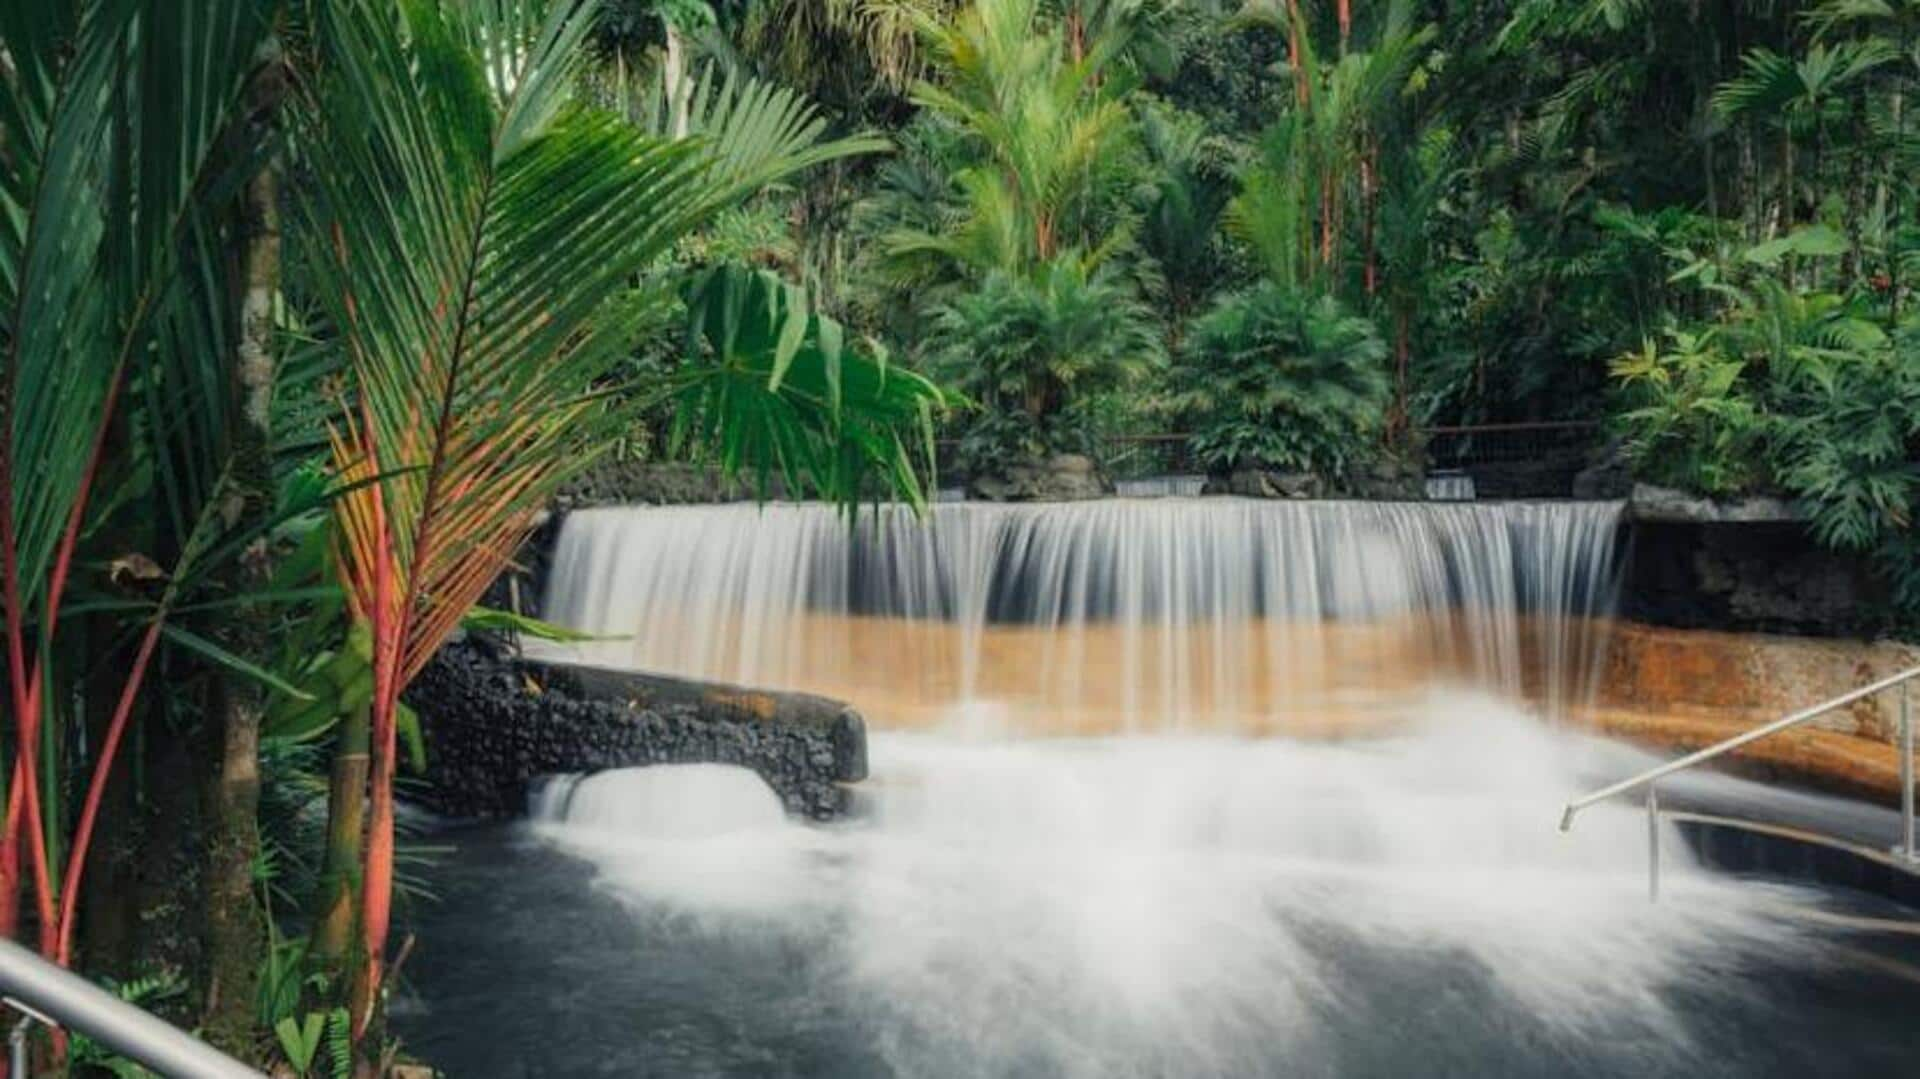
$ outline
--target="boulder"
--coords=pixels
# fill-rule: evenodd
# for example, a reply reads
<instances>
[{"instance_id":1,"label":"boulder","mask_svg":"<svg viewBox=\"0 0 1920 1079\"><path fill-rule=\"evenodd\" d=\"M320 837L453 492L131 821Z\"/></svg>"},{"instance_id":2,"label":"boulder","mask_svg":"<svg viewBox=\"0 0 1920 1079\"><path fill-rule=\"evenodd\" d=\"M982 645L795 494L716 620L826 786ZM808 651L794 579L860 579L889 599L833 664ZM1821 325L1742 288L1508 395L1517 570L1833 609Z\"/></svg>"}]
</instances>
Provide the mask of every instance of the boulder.
<instances>
[{"instance_id":1,"label":"boulder","mask_svg":"<svg viewBox=\"0 0 1920 1079\"><path fill-rule=\"evenodd\" d=\"M1088 456L1077 454L1056 454L1044 460L1010 466L1001 474L982 474L974 477L969 485L969 494L979 499L998 502L1054 501L1076 501L1102 498L1113 493L1113 486L1100 472L1096 463Z\"/></svg>"},{"instance_id":2,"label":"boulder","mask_svg":"<svg viewBox=\"0 0 1920 1079\"><path fill-rule=\"evenodd\" d=\"M1731 523L1792 523L1806 520L1805 512L1789 500L1766 496L1754 496L1729 500L1720 500L1644 483L1632 485L1626 515L1633 521L1702 524Z\"/></svg>"},{"instance_id":3,"label":"boulder","mask_svg":"<svg viewBox=\"0 0 1920 1079\"><path fill-rule=\"evenodd\" d=\"M1354 474L1349 481L1350 493L1356 497L1374 500L1421 501L1426 499L1425 472L1419 463L1404 457L1389 456L1380 458Z\"/></svg>"}]
</instances>

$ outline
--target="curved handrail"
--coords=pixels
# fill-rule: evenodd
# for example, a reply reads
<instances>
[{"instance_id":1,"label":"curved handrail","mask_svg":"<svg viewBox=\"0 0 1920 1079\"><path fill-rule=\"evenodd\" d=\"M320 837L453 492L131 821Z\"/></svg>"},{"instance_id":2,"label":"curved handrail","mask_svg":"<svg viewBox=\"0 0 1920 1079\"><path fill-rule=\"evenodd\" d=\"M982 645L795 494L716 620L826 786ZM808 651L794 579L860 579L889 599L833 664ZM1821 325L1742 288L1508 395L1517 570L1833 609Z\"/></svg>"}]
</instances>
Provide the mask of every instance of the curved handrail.
<instances>
[{"instance_id":1,"label":"curved handrail","mask_svg":"<svg viewBox=\"0 0 1920 1079\"><path fill-rule=\"evenodd\" d=\"M1671 774L1682 771L1919 677L1920 667L1915 667L1728 739L1663 765L1651 769L1566 803L1561 822L1561 831L1569 830L1575 814L1593 804L1657 781Z\"/></svg>"},{"instance_id":2,"label":"curved handrail","mask_svg":"<svg viewBox=\"0 0 1920 1079\"><path fill-rule=\"evenodd\" d=\"M33 1020L79 1032L165 1076L180 1079L266 1079L259 1072L226 1055L206 1043L106 991L77 974L53 964L13 942L0 939L0 997L25 1016L11 1038L14 1059L18 1062L25 1047L26 1026ZM23 1068L13 1074L26 1075Z\"/></svg>"},{"instance_id":3,"label":"curved handrail","mask_svg":"<svg viewBox=\"0 0 1920 1079\"><path fill-rule=\"evenodd\" d=\"M1920 678L1920 667L1914 667L1789 715L1567 802L1563 808L1560 831L1570 831L1575 815L1594 804L1643 787L1647 789L1649 822L1651 892L1657 897L1658 794L1656 784L1663 778L1718 758L1746 746L1895 687L1901 687L1900 748L1903 840L1899 850L1910 862L1916 858L1915 831L1913 731L1910 683Z\"/></svg>"}]
</instances>

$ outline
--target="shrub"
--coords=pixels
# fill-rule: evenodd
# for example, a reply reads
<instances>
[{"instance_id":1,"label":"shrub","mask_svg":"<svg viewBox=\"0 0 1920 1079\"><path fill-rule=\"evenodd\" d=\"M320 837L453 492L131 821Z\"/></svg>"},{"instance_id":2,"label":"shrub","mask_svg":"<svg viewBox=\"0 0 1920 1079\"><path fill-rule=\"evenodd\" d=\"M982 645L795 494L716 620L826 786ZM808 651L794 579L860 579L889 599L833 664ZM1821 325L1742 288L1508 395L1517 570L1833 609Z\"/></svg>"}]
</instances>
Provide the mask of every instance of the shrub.
<instances>
[{"instance_id":1,"label":"shrub","mask_svg":"<svg viewBox=\"0 0 1920 1079\"><path fill-rule=\"evenodd\" d=\"M1389 400L1385 345L1373 322L1347 313L1337 301L1269 283L1223 299L1194 324L1184 348L1170 407L1193 426L1192 450L1212 472L1261 467L1337 476L1346 473L1376 450Z\"/></svg>"},{"instance_id":2,"label":"shrub","mask_svg":"<svg viewBox=\"0 0 1920 1079\"><path fill-rule=\"evenodd\" d=\"M978 290L957 297L938 310L932 344L940 374L986 408L970 427L965 440L974 463L1028 459L1053 451L1084 448L1074 402L1142 377L1162 362L1163 350L1157 324L1126 281L1105 270L1088 271L1079 260L1068 255L1048 264L1034 279L1000 272L989 275Z\"/></svg>"},{"instance_id":3,"label":"shrub","mask_svg":"<svg viewBox=\"0 0 1920 1079\"><path fill-rule=\"evenodd\" d=\"M1712 331L1700 334L1670 331L1666 349L1649 340L1640 351L1622 356L1611 367L1634 406L1619 416L1625 451L1637 475L1654 483L1712 495L1728 495L1748 490L1763 478L1756 451L1762 441L1765 424L1761 407L1742 378L1746 365L1738 358L1727 354Z\"/></svg>"},{"instance_id":4,"label":"shrub","mask_svg":"<svg viewBox=\"0 0 1920 1079\"><path fill-rule=\"evenodd\" d=\"M1792 497L1808 512L1812 534L1827 547L1864 552L1887 588L1888 608L1898 623L1920 626L1920 544L1913 536L1914 511L1920 504L1920 326L1911 325L1891 336L1863 311L1862 302L1829 292L1796 290L1775 279L1762 279L1745 287L1721 286L1732 301L1708 327L1694 331L1669 330L1667 348L1650 344L1613 365L1631 407L1618 416L1634 471L1644 479L1717 497L1767 491Z\"/></svg>"}]
</instances>

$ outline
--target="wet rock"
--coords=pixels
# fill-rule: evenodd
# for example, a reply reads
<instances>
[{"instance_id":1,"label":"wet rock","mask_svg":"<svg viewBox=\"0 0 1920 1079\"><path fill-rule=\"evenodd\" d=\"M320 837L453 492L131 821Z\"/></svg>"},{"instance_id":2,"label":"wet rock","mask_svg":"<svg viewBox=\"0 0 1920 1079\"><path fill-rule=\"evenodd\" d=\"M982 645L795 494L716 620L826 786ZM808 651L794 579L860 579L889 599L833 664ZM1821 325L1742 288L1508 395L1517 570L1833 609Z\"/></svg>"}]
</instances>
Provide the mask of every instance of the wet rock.
<instances>
[{"instance_id":1,"label":"wet rock","mask_svg":"<svg viewBox=\"0 0 1920 1079\"><path fill-rule=\"evenodd\" d=\"M1424 468L1418 462L1406 458L1389 456L1377 459L1352 475L1347 483L1348 493L1356 497L1375 500L1422 501L1426 499Z\"/></svg>"},{"instance_id":2,"label":"wet rock","mask_svg":"<svg viewBox=\"0 0 1920 1079\"><path fill-rule=\"evenodd\" d=\"M1101 498L1113 493L1112 484L1103 476L1092 458L1077 454L1057 454L1042 461L1011 466L1001 475L984 474L974 477L969 486L969 492L973 497L996 502L1044 501L1075 501Z\"/></svg>"},{"instance_id":3,"label":"wet rock","mask_svg":"<svg viewBox=\"0 0 1920 1079\"><path fill-rule=\"evenodd\" d=\"M1627 504L1627 517L1633 521L1708 524L1713 523L1778 523L1803 521L1807 518L1804 512L1790 500L1764 496L1757 496L1728 500L1718 500L1673 489L1642 483L1633 485Z\"/></svg>"},{"instance_id":4,"label":"wet rock","mask_svg":"<svg viewBox=\"0 0 1920 1079\"><path fill-rule=\"evenodd\" d=\"M1274 499L1307 499L1325 497L1330 488L1323 479L1310 473L1288 472L1264 469L1242 469L1234 472L1222 479L1209 480L1207 493L1222 493L1251 498Z\"/></svg>"},{"instance_id":5,"label":"wet rock","mask_svg":"<svg viewBox=\"0 0 1920 1079\"><path fill-rule=\"evenodd\" d=\"M668 763L728 763L753 768L797 815L823 820L839 816L848 806L844 784L866 777L864 722L843 703L802 694L774 693L617 671L542 664L516 658L497 643L478 637L445 646L407 692L406 700L420 715L428 746L427 782L408 788L408 797L434 811L455 817L507 818L526 812L529 785L548 775Z\"/></svg>"},{"instance_id":6,"label":"wet rock","mask_svg":"<svg viewBox=\"0 0 1920 1079\"><path fill-rule=\"evenodd\" d=\"M1875 588L1862 558L1822 547L1801 523L1776 521L1700 523L1637 519L1627 527L1627 576L1621 591L1621 613L1632 620L1662 626L1834 636L1872 636L1876 631Z\"/></svg>"}]
</instances>

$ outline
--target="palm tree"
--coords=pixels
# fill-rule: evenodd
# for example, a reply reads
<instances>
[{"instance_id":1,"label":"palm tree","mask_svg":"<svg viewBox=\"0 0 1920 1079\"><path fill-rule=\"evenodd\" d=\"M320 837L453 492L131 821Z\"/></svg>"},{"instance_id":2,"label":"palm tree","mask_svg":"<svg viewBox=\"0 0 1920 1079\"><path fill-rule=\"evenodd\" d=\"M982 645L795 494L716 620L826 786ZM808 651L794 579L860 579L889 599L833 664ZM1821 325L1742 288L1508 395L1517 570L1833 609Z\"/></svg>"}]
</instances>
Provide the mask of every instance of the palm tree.
<instances>
[{"instance_id":1,"label":"palm tree","mask_svg":"<svg viewBox=\"0 0 1920 1079\"><path fill-rule=\"evenodd\" d=\"M257 698L243 680L265 674L235 654L259 619L253 586L273 531L288 515L318 508L312 497L281 505L275 496L278 445L271 435L278 231L274 174L260 165L282 79L269 0L210 0L195 5L61 1L9 4L0 19L0 336L6 359L0 382L0 559L15 757L0 864L0 933L18 931L22 860L28 861L42 951L64 964L73 960L80 899L109 781L139 713L145 676L163 654L218 671L204 705L224 749L216 767L206 880L210 977L220 986L205 1026L214 1040L235 1051L251 1043L251 983L262 939L254 896ZM136 585L102 591L75 567L112 559ZM54 704L78 692L95 720L82 739L66 729L73 717ZM91 586L84 605L107 630L72 633L68 599ZM188 610L221 611L213 636L195 631L208 614L179 617ZM82 792L69 819L67 791Z\"/></svg>"},{"instance_id":2,"label":"palm tree","mask_svg":"<svg viewBox=\"0 0 1920 1079\"><path fill-rule=\"evenodd\" d=\"M1098 262L1126 239L1113 229L1124 178L1118 167L1126 158L1132 138L1130 113L1110 88L1099 85L1096 78L1120 44L1109 38L1090 44L1083 59L1071 59L1057 29L1040 22L1036 0L979 0L947 25L929 28L927 50L941 77L915 87L914 100L962 131L977 156L956 178L967 210L953 228L940 233L900 231L883 239L892 257L910 259L932 253L949 261L954 276L977 279L991 270L1028 274L1070 249Z\"/></svg>"},{"instance_id":3,"label":"palm tree","mask_svg":"<svg viewBox=\"0 0 1920 1079\"><path fill-rule=\"evenodd\" d=\"M1920 152L1908 132L1907 86L1920 74L1920 0L1827 0L1807 15L1818 39L1847 39L1848 35L1860 35L1891 55L1893 62L1882 67L1887 105L1884 127L1878 133L1878 148L1855 147L1856 163L1871 151L1886 164L1875 181L1874 216L1888 240L1886 258L1889 303L1893 320L1898 323L1901 311L1903 256L1898 247L1907 199L1902 194ZM1850 189L1849 227L1854 231L1856 263L1861 260L1860 222L1868 216L1862 204L1863 186L1856 182Z\"/></svg>"},{"instance_id":4,"label":"palm tree","mask_svg":"<svg viewBox=\"0 0 1920 1079\"><path fill-rule=\"evenodd\" d=\"M1112 262L1134 245L1139 150L1134 120L1111 73L1126 39L1118 32L1082 38L1077 49L1059 26L1043 18L1038 0L977 0L947 24L926 26L926 51L937 77L915 87L914 98L931 119L925 129L950 138L949 155L959 162L943 202L930 213L897 196L918 175L903 169L891 172L894 225L880 235L882 265L896 287L919 289L920 311L932 315L931 353L964 361L948 368L990 408L1004 401L1025 415L1021 445L1041 445L1055 436L1044 429L1071 404L1074 393L1112 384L1115 376L1156 364L1161 349L1131 282ZM1111 5L1118 25L1127 25L1119 13L1139 5ZM1002 445L992 455L1010 459L1018 454Z\"/></svg>"},{"instance_id":5,"label":"palm tree","mask_svg":"<svg viewBox=\"0 0 1920 1079\"><path fill-rule=\"evenodd\" d=\"M1347 241L1346 209L1356 193L1361 207L1361 262L1364 291L1371 296L1377 288L1378 266L1374 233L1380 178L1380 141L1405 129L1414 75L1436 33L1434 26L1416 23L1414 6L1407 0L1393 0L1373 23L1373 39L1364 50L1352 49L1351 26L1343 19L1340 54L1322 71L1304 12L1252 6L1240 19L1241 24L1284 26L1295 35L1290 44L1293 66L1309 91L1297 94L1295 105L1263 135L1258 161L1242 176L1242 191L1229 212L1229 223L1241 240L1253 248L1270 278L1336 291L1341 290L1344 246Z\"/></svg>"},{"instance_id":6,"label":"palm tree","mask_svg":"<svg viewBox=\"0 0 1920 1079\"><path fill-rule=\"evenodd\" d=\"M790 96L751 85L716 87L695 94L687 138L656 137L580 100L572 91L596 5L585 0L396 9L376 0L341 0L322 13L326 76L304 111L303 130L321 166L306 210L312 234L327 240L327 257L315 259L315 287L358 388L332 439L336 468L349 481L368 481L339 498L337 560L352 617L368 628L372 661L369 817L360 908L362 958L350 1005L356 1036L364 1038L377 1015L391 909L398 696L505 563L556 486L593 457L620 411L597 382L627 348L639 314L624 300L632 283L676 241L759 187L809 165L872 147L869 141L822 142L820 121Z\"/></svg>"},{"instance_id":7,"label":"palm tree","mask_svg":"<svg viewBox=\"0 0 1920 1079\"><path fill-rule=\"evenodd\" d=\"M1355 452L1371 446L1389 392L1381 362L1387 350L1370 321L1349 314L1335 299L1265 281L1247 292L1224 297L1205 315L1196 320L1181 357L1179 388L1167 405L1195 425L1195 451L1209 468L1220 473L1242 468L1276 468L1331 477L1342 475L1353 465Z\"/></svg>"},{"instance_id":8,"label":"palm tree","mask_svg":"<svg viewBox=\"0 0 1920 1079\"><path fill-rule=\"evenodd\" d=\"M958 4L957 0L753 0L747 6L739 36L744 52L771 72L820 96L836 90L842 98L903 94L925 74L926 58L922 43L922 27L944 21ZM857 107L858 99L844 102Z\"/></svg>"},{"instance_id":9,"label":"palm tree","mask_svg":"<svg viewBox=\"0 0 1920 1079\"><path fill-rule=\"evenodd\" d=\"M1169 332L1176 337L1182 324L1219 272L1217 228L1232 191L1228 159L1231 149L1220 139L1210 137L1200 118L1150 100L1138 110L1138 128L1146 171L1139 177L1136 200L1141 209L1140 242L1151 258L1169 307Z\"/></svg>"},{"instance_id":10,"label":"palm tree","mask_svg":"<svg viewBox=\"0 0 1920 1079\"><path fill-rule=\"evenodd\" d=\"M73 909L97 802L142 678L174 606L233 545L241 526L210 512L234 493L234 438L246 402L229 395L238 363L229 326L239 322L223 252L229 222L211 192L231 192L252 157L248 87L270 22L258 0L212 0L190 15L173 4L9 4L0 25L0 220L0 338L6 345L6 370L0 386L0 563L4 563L8 673L18 753L8 796L8 833L0 864L0 931L14 933L20 849L30 857L43 949L64 961L71 952ZM162 599L119 604L139 630L131 671L105 742L93 757L90 794L73 832L67 869L54 866L68 824L43 820L45 807L58 802L64 761L42 736L58 626L80 541L100 501L109 436L122 429L126 409L138 409L147 443L140 465L106 501L152 489L173 554Z\"/></svg>"},{"instance_id":11,"label":"palm tree","mask_svg":"<svg viewBox=\"0 0 1920 1079\"><path fill-rule=\"evenodd\" d=\"M1080 394L1110 388L1145 375L1161 358L1162 346L1153 315L1134 297L1131 286L1109 267L1097 269L1064 257L1049 263L1044 273L1033 277L1004 273L992 273L978 288L958 296L938 310L930 336L947 376L992 410L1021 412L1044 443L1057 434L1044 428Z\"/></svg>"},{"instance_id":12,"label":"palm tree","mask_svg":"<svg viewBox=\"0 0 1920 1079\"><path fill-rule=\"evenodd\" d=\"M1795 135L1811 124L1817 137L1815 168L1820 165L1827 143L1827 106L1840 90L1893 58L1893 51L1883 42L1869 39L1832 44L1815 43L1799 61L1765 47L1756 47L1743 56L1743 74L1721 85L1712 96L1716 111L1728 118L1753 117L1776 127L1780 138L1779 229L1785 233L1797 223L1799 195L1796 177Z\"/></svg>"}]
</instances>

